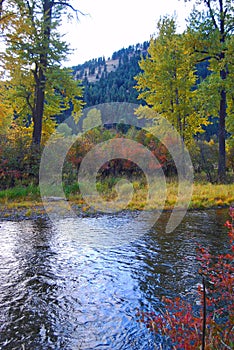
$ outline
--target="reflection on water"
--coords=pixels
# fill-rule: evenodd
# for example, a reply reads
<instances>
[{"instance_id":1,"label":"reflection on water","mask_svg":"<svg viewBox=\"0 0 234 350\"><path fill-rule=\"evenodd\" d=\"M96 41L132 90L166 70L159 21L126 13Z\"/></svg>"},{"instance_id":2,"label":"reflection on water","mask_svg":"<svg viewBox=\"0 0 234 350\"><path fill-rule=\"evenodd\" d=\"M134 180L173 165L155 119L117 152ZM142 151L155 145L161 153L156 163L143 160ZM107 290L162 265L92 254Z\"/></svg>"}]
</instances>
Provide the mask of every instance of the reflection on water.
<instances>
[{"instance_id":1,"label":"reflection on water","mask_svg":"<svg viewBox=\"0 0 234 350\"><path fill-rule=\"evenodd\" d=\"M82 349L142 349L149 350L157 348L156 341L143 324L137 322L136 311L139 308L143 310L155 309L159 306L162 295L174 295L179 293L189 295L200 278L197 274L196 249L197 242L209 247L214 252L223 251L228 241L226 230L223 225L227 218L227 210L190 211L175 232L166 235L164 230L169 214L164 213L155 227L131 243L104 249L91 244L86 238L85 228L89 225L96 240L95 227L98 227L98 234L103 230L107 238L108 228L111 235L124 222L131 220L132 212L122 215L80 219L75 223L66 219L58 221L56 229L46 220L15 222L0 222L0 349L28 349L32 350L59 349L69 350Z\"/></svg>"}]
</instances>

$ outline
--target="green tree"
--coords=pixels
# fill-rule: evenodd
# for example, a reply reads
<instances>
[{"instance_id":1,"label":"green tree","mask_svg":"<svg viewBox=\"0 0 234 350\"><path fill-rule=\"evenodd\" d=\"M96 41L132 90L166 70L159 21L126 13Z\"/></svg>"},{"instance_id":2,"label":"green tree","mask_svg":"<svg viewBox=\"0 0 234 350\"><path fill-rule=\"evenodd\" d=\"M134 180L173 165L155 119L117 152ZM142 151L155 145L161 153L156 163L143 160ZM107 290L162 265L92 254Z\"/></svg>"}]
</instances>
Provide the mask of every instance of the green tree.
<instances>
[{"instance_id":1,"label":"green tree","mask_svg":"<svg viewBox=\"0 0 234 350\"><path fill-rule=\"evenodd\" d=\"M89 110L86 117L84 118L83 123L83 130L86 131L102 124L101 113L101 111L96 108L93 108Z\"/></svg>"},{"instance_id":2,"label":"green tree","mask_svg":"<svg viewBox=\"0 0 234 350\"><path fill-rule=\"evenodd\" d=\"M200 99L204 101L204 105L209 113L219 117L219 130L218 134L219 146L218 178L221 182L225 180L226 174L226 147L225 143L226 135L226 120L233 117L234 86L233 81L234 46L233 42L234 22L234 8L232 0L195 0L196 7L190 16L188 33L191 56L192 54L197 62L208 61L211 73L200 86L199 93Z\"/></svg>"},{"instance_id":3,"label":"green tree","mask_svg":"<svg viewBox=\"0 0 234 350\"><path fill-rule=\"evenodd\" d=\"M74 115L78 118L82 104L81 100L77 98L82 96L82 90L78 82L74 82L71 73L68 69L61 68L61 62L66 59L69 52L68 45L63 41L59 32L59 28L64 14L69 15L70 11L76 11L69 1L41 0L4 0L2 10L2 15L6 16L10 14L9 19L7 24L2 26L5 33L6 52L3 56L3 62L5 70L10 83L10 90L8 94L12 100L12 104L17 115L23 117L23 122L27 122L30 117L33 124L32 139L33 143L36 147L40 146L42 134L43 121L48 120L65 109L68 109L72 102Z\"/></svg>"},{"instance_id":4,"label":"green tree","mask_svg":"<svg viewBox=\"0 0 234 350\"><path fill-rule=\"evenodd\" d=\"M176 34L176 24L174 18L164 17L158 23L158 34L156 38L152 38L150 44L148 51L148 56L140 61L140 66L143 71L136 77L137 83L136 89L140 92L139 99L143 99L158 115L167 119L177 130L184 141L188 144L192 141L194 135L199 132L202 132L202 125L207 124L207 118L198 114L196 104L196 92L194 88L196 81L196 76L193 62L190 55L187 52L185 34ZM146 113L151 117L155 115L154 113Z\"/></svg>"}]
</instances>

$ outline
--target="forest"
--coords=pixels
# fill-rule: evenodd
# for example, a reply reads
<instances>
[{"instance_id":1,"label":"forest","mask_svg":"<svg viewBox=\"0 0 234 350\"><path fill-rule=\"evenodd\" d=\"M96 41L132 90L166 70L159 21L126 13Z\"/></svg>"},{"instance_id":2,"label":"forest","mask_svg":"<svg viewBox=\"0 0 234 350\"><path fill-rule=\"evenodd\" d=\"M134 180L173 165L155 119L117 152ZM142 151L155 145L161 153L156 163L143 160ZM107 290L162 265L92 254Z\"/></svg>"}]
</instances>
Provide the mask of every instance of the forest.
<instances>
[{"instance_id":1,"label":"forest","mask_svg":"<svg viewBox=\"0 0 234 350\"><path fill-rule=\"evenodd\" d=\"M157 24L156 33L149 42L135 44L117 51L109 58L101 57L70 68L63 68L62 63L70 49L58 30L65 16L77 17L83 15L68 1L60 2L48 0L34 1L2 0L0 10L1 40L5 48L1 53L0 108L1 141L0 148L0 166L1 190L20 185L38 184L38 174L41 154L45 144L52 134L57 130L58 135L74 134L75 125L92 125L92 121L84 121L83 109L105 103L120 102L139 104L138 117L148 121L149 125L154 126L150 110L154 111L159 117L166 118L178 132L189 151L197 177L212 183L224 183L232 181L234 165L234 144L233 140L234 120L233 51L234 47L233 30L233 6L231 1L199 1L188 19L188 24L184 33L178 33L176 19L166 16L161 18ZM102 135L128 137L125 129L124 133L114 125L112 129L106 128L95 141L95 136L89 137L96 130L91 130L78 141L81 154L76 154L76 160L67 167L73 173L77 173L77 165L91 145L101 141ZM175 174L176 170L171 171L171 160L167 149L162 166L166 174ZM73 125L64 125L64 121L72 115ZM201 12L198 7L202 2L206 8ZM99 118L93 112L93 118ZM152 142L158 143L152 136Z\"/></svg>"}]
</instances>

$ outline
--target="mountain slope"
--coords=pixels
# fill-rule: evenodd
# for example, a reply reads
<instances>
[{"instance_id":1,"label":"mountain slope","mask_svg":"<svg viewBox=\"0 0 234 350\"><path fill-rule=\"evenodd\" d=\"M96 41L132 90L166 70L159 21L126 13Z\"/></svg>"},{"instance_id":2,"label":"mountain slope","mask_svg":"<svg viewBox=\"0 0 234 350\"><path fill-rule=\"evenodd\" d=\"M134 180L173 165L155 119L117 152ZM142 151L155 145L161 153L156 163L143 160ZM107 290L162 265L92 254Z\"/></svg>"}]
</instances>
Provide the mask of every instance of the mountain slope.
<instances>
[{"instance_id":1,"label":"mountain slope","mask_svg":"<svg viewBox=\"0 0 234 350\"><path fill-rule=\"evenodd\" d=\"M149 46L149 42L143 42L145 43L131 46L113 53L112 57L107 60L103 58L94 59L72 68L73 70L75 79L83 80L84 92L84 100L86 104L86 107L93 106L101 103L112 102L121 102L140 103L137 99L138 94L134 86L136 85L135 76L140 73L139 60L147 55L147 50Z\"/></svg>"}]
</instances>

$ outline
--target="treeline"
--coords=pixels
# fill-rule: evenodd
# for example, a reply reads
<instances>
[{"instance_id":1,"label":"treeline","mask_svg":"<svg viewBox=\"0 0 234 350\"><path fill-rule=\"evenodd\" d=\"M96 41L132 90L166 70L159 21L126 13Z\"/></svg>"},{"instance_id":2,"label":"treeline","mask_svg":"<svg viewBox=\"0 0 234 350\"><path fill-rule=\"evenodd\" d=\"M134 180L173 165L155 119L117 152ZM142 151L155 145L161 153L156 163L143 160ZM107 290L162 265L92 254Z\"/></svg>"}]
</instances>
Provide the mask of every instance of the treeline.
<instances>
[{"instance_id":1,"label":"treeline","mask_svg":"<svg viewBox=\"0 0 234 350\"><path fill-rule=\"evenodd\" d=\"M37 181L40 156L46 142L55 130L69 115L74 119L69 125L62 124L59 132L72 138L77 125L83 127L83 131L89 129L100 119L99 111L94 109L84 121L83 108L110 102L124 102L137 103L139 107L136 118L143 120L151 127L159 126L164 118L177 130L190 152L197 173L205 172L208 180L212 182L225 182L227 171L233 170L234 135L234 54L234 9L230 0L198 1L194 0L197 6L188 18L186 31L179 34L175 18L162 17L157 24L156 33L149 42L133 45L114 52L111 58L100 57L70 69L61 67L70 50L60 33L61 23L65 15L79 14L69 0L62 2L46 0L3 0L0 7L0 24L2 32L1 38L6 49L0 56L0 179L4 186L12 186L21 181ZM109 133L112 124L116 122L112 113L108 122ZM81 153L85 145L79 148Z\"/></svg>"}]
</instances>

